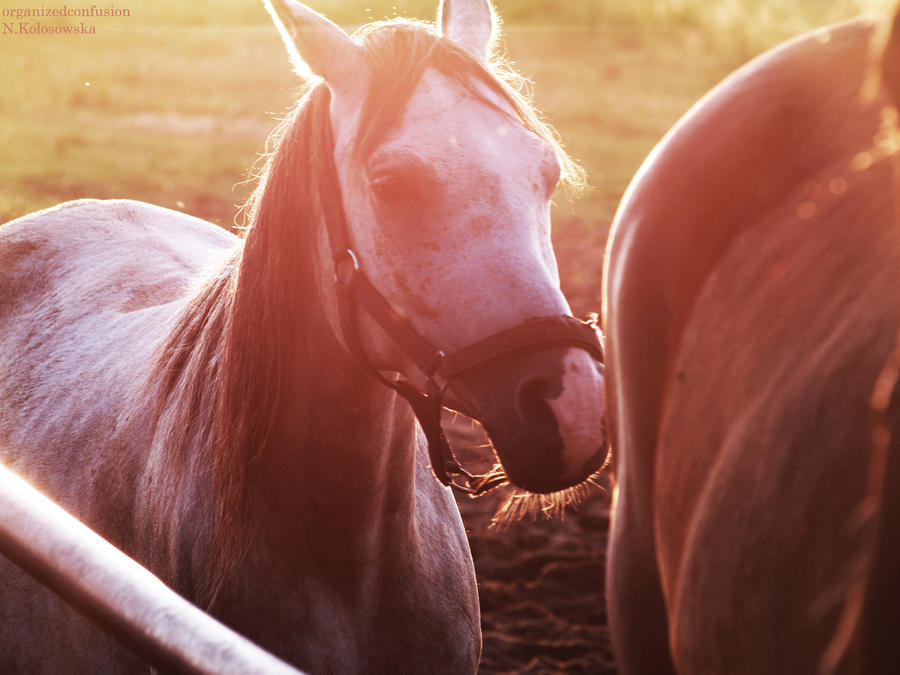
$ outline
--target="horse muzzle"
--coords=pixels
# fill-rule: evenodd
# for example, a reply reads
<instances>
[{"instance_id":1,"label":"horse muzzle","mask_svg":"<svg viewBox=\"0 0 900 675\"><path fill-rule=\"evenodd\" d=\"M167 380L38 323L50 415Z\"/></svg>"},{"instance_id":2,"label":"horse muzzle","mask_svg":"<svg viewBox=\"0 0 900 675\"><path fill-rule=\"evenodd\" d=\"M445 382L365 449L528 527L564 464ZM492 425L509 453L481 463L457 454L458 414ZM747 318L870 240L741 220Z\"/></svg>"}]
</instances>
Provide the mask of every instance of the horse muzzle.
<instances>
[{"instance_id":1,"label":"horse muzzle","mask_svg":"<svg viewBox=\"0 0 900 675\"><path fill-rule=\"evenodd\" d=\"M603 366L585 351L570 347L554 347L496 360L485 368L471 371L459 377L452 389L480 421L488 434L508 479L519 488L536 493L548 493L562 490L582 482L602 467L606 460L608 446L606 432Z\"/></svg>"}]
</instances>

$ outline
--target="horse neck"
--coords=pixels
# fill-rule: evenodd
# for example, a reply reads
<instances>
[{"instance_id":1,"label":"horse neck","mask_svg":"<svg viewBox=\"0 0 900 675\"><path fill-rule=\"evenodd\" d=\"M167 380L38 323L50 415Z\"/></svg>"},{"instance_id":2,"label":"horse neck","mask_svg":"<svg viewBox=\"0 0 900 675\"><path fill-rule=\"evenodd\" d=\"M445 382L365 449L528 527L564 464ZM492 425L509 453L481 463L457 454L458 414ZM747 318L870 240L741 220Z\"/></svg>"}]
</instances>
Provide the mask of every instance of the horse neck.
<instances>
[{"instance_id":1,"label":"horse neck","mask_svg":"<svg viewBox=\"0 0 900 675\"><path fill-rule=\"evenodd\" d=\"M207 607L239 577L266 577L276 566L287 580L303 569L337 570L347 580L387 542L402 543L402 528L414 525L415 422L404 401L372 378L340 347L313 292L292 311L274 311L285 299L262 299L253 283L260 270L248 254L249 240L237 257L228 262L185 307L149 382L158 399L154 436L138 507L142 546L138 556L182 592Z\"/></svg>"},{"instance_id":2,"label":"horse neck","mask_svg":"<svg viewBox=\"0 0 900 675\"><path fill-rule=\"evenodd\" d=\"M225 407L233 418L247 418L249 423L238 428L236 450L246 463L247 498L254 516L253 529L276 541L284 537L314 541L324 556L333 543L335 552L353 551L354 540L361 546L371 545L378 523L411 518L416 424L407 404L369 375L361 364L344 349L328 321L321 298L331 274L314 275L317 266L315 236L293 244L295 258L285 255L291 215L262 208L260 218L249 233L237 279L226 353L227 378L233 403ZM312 212L302 230L323 233L323 214ZM260 405L249 410L245 401Z\"/></svg>"},{"instance_id":3,"label":"horse neck","mask_svg":"<svg viewBox=\"0 0 900 675\"><path fill-rule=\"evenodd\" d=\"M323 545L333 541L344 552L355 538L363 546L377 530L377 522L395 517L399 510L411 508L414 483L415 421L406 403L372 378L341 347L321 315L311 322L307 316L301 341L306 349L296 351L283 367L283 395L274 418L273 427L266 450L250 466L248 478L251 502L265 513L265 523L256 523L272 534L309 537Z\"/></svg>"}]
</instances>

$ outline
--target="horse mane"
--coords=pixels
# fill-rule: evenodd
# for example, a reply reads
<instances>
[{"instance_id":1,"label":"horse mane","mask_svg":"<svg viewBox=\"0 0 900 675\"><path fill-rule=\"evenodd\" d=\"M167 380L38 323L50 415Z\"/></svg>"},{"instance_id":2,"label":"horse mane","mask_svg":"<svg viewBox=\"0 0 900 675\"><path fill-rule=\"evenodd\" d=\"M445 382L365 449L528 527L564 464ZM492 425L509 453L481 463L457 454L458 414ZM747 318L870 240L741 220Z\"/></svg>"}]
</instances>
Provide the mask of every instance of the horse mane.
<instances>
[{"instance_id":1,"label":"horse mane","mask_svg":"<svg viewBox=\"0 0 900 675\"><path fill-rule=\"evenodd\" d=\"M328 123L329 90L321 85L308 94L274 134L276 150L270 155L254 195L252 222L245 231L242 246L202 284L181 311L160 350L149 379L156 407L153 418L155 452L153 513L168 513L172 528L185 515L176 512L172 497L195 491L193 508L200 510L209 527L207 546L216 565L195 581L181 569L169 570L173 577L184 577L193 588L179 588L183 593L195 595L198 604L211 606L225 577L243 556L251 534L247 529L246 475L250 461L264 452L282 396L285 357L302 358L303 341L296 333L316 294L312 262L314 232L321 219L319 190L335 189L331 133ZM174 565L178 552L170 552L170 561ZM202 484L191 487L199 476Z\"/></svg>"},{"instance_id":2,"label":"horse mane","mask_svg":"<svg viewBox=\"0 0 900 675\"><path fill-rule=\"evenodd\" d=\"M201 527L212 566L195 579L178 565L183 552L169 550L169 581L200 604L211 607L224 580L240 562L251 540L246 475L255 457L265 454L277 413L283 402L285 361L306 361L303 321L318 300L315 279L315 234L324 219L320 195L338 190L329 113L330 91L324 83L312 86L269 138L269 153L254 192L243 208L246 221L242 246L197 288L177 317L152 366L148 382L155 408L151 422L154 433L151 467L154 488L148 498L153 514L168 514L152 537L169 541L190 508L195 527ZM365 49L374 75L360 116L365 121L353 153L364 158L401 118L405 105L425 69L431 65L464 86L472 94L490 104L472 83L481 82L508 100L524 125L553 144L570 184L581 182L581 169L569 159L550 128L539 119L519 79L503 58L494 54L487 66L436 33L432 25L403 19L366 25L355 36ZM175 504L186 494L189 506Z\"/></svg>"}]
</instances>

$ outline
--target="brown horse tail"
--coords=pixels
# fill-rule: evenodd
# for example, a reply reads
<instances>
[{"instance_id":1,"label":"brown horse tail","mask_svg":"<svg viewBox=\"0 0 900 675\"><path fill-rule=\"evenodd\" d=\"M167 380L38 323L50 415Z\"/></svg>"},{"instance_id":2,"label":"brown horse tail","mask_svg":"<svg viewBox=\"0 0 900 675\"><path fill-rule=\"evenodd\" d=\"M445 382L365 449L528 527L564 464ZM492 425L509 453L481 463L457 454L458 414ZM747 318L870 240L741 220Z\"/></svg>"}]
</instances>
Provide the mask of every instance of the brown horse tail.
<instances>
[{"instance_id":1,"label":"brown horse tail","mask_svg":"<svg viewBox=\"0 0 900 675\"><path fill-rule=\"evenodd\" d=\"M877 509L872 556L863 593L860 622L857 628L857 639L863 661L862 673L900 673L900 652L897 648L897 628L900 624L900 508L900 335L897 346L888 358L876 383L871 402L872 418L872 463L870 477L870 492L875 491L873 507Z\"/></svg>"},{"instance_id":2,"label":"brown horse tail","mask_svg":"<svg viewBox=\"0 0 900 675\"><path fill-rule=\"evenodd\" d=\"M884 363L875 383L870 401L871 429L871 452L869 456L865 494L851 520L859 531L861 546L853 563L852 578L835 632L819 664L818 675L831 675L849 670L865 674L900 673L900 653L897 649L896 627L900 625L900 534L900 389L900 334L895 346Z\"/></svg>"}]
</instances>

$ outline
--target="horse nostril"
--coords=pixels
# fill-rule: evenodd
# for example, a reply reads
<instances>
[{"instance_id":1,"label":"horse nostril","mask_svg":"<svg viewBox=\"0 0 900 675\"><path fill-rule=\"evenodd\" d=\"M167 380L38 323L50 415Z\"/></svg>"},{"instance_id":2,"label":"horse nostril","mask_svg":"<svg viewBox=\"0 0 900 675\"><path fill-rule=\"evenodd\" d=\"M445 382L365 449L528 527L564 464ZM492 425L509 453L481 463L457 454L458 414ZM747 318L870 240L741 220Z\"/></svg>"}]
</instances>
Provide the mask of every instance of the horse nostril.
<instances>
[{"instance_id":1,"label":"horse nostril","mask_svg":"<svg viewBox=\"0 0 900 675\"><path fill-rule=\"evenodd\" d=\"M519 385L516 392L516 411L520 422L526 425L548 430L556 430L558 425L552 409L547 401L547 396L550 388L548 382L542 378L532 378L526 380Z\"/></svg>"}]
</instances>

